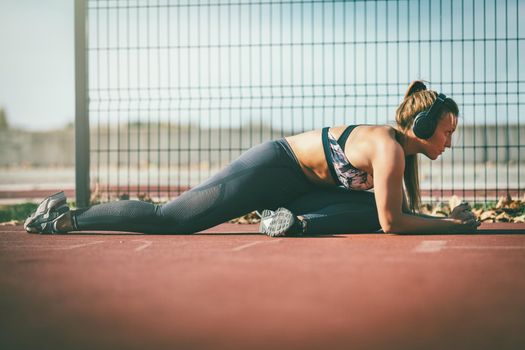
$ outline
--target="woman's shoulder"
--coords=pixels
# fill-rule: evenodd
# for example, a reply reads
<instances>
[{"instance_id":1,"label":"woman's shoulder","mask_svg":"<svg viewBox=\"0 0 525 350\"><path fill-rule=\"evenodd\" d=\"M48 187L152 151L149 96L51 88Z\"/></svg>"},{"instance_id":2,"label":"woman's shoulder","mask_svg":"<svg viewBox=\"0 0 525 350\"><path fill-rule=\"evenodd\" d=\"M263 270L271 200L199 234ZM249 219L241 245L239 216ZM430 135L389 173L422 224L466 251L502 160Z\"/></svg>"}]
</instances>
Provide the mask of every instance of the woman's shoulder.
<instances>
[{"instance_id":1,"label":"woman's shoulder","mask_svg":"<svg viewBox=\"0 0 525 350\"><path fill-rule=\"evenodd\" d=\"M400 138L399 131L390 125L367 125L367 127L360 130L361 134L356 136L363 141L365 146L368 150L371 162L375 159L387 157L399 158L397 156L404 153L403 149L400 143Z\"/></svg>"},{"instance_id":2,"label":"woman's shoulder","mask_svg":"<svg viewBox=\"0 0 525 350\"><path fill-rule=\"evenodd\" d=\"M386 124L376 124L378 125L372 124L361 124L363 125L358 125L360 126L364 129L366 129L370 132L372 132L378 134L393 134L396 130L393 126Z\"/></svg>"},{"instance_id":3,"label":"woman's shoulder","mask_svg":"<svg viewBox=\"0 0 525 350\"><path fill-rule=\"evenodd\" d=\"M350 134L345 145L345 153L349 161L353 166L370 174L373 174L373 163L382 156L394 156L391 151L396 151L395 138L395 129L388 125L376 125L362 124L355 127Z\"/></svg>"},{"instance_id":4,"label":"woman's shoulder","mask_svg":"<svg viewBox=\"0 0 525 350\"><path fill-rule=\"evenodd\" d=\"M365 140L372 145L383 145L392 146L396 143L399 144L399 138L398 131L393 127L389 125L362 125L355 129L356 133L355 137L360 139Z\"/></svg>"}]
</instances>

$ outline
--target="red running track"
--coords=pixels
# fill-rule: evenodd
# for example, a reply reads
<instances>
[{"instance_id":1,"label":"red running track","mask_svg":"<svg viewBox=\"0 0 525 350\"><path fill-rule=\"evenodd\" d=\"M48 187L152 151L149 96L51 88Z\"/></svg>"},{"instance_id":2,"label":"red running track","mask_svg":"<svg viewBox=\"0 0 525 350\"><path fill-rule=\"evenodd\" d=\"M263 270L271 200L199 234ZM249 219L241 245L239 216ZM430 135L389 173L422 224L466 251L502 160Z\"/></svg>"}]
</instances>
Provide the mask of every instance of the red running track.
<instances>
[{"instance_id":1,"label":"red running track","mask_svg":"<svg viewBox=\"0 0 525 350\"><path fill-rule=\"evenodd\" d=\"M0 349L362 349L525 349L525 226L516 224L484 224L477 235L406 235L366 234L295 238L271 238L256 234L257 225L220 225L202 234L174 236L94 233L63 235L28 235L19 227L0 226Z\"/></svg>"}]
</instances>

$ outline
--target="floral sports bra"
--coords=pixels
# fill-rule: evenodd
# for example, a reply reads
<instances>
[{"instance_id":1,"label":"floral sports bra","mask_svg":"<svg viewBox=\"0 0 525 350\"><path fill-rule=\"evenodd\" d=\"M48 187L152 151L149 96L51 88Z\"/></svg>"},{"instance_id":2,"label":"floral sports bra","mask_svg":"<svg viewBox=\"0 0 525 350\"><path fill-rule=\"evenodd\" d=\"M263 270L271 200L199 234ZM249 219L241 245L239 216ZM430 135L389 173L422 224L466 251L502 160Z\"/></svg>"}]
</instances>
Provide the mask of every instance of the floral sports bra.
<instances>
[{"instance_id":1,"label":"floral sports bra","mask_svg":"<svg viewBox=\"0 0 525 350\"><path fill-rule=\"evenodd\" d=\"M353 190L367 190L373 188L373 178L367 173L354 167L348 160L344 152L345 143L350 133L357 125L349 125L344 131L338 141L330 132L328 127L323 128L322 135L323 146L328 166L332 177L338 186Z\"/></svg>"}]
</instances>

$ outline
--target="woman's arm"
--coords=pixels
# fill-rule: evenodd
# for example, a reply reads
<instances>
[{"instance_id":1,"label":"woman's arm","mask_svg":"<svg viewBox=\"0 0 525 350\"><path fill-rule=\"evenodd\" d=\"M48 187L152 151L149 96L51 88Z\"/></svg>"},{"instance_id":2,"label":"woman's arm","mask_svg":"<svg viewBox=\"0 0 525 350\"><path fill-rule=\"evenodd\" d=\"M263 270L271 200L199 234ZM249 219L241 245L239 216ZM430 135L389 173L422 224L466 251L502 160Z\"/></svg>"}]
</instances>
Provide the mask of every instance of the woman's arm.
<instances>
[{"instance_id":1,"label":"woman's arm","mask_svg":"<svg viewBox=\"0 0 525 350\"><path fill-rule=\"evenodd\" d=\"M404 153L401 147L398 143L384 142L376 144L377 148L372 161L374 180L374 192L379 220L382 230L386 233L450 233L467 232L476 229L478 223L469 221L464 223L458 220L450 218L424 217L417 215L410 214L405 212L406 207L403 203L404 192L403 191L402 182L405 164Z\"/></svg>"},{"instance_id":2,"label":"woman's arm","mask_svg":"<svg viewBox=\"0 0 525 350\"><path fill-rule=\"evenodd\" d=\"M403 214L397 223L397 225L388 233L409 234L414 233L418 234L423 233L446 234L453 233L464 233L476 231L478 224L474 219L464 222L456 219L448 218L433 217L429 216L425 217L419 216L423 214Z\"/></svg>"},{"instance_id":3,"label":"woman's arm","mask_svg":"<svg viewBox=\"0 0 525 350\"><path fill-rule=\"evenodd\" d=\"M413 213L409 211L405 194L403 191L403 202L402 206L403 210L403 214L414 217L419 218L427 219L427 221L422 221L420 220L416 221L408 219L404 221L405 227L403 232L396 232L399 233L422 233L421 227L430 226L425 233L444 233L438 231L440 225L445 232L446 233L455 233L475 231L479 225L479 223L472 225L466 224L466 222L450 217L439 217L418 213ZM474 216L471 217L475 220Z\"/></svg>"}]
</instances>

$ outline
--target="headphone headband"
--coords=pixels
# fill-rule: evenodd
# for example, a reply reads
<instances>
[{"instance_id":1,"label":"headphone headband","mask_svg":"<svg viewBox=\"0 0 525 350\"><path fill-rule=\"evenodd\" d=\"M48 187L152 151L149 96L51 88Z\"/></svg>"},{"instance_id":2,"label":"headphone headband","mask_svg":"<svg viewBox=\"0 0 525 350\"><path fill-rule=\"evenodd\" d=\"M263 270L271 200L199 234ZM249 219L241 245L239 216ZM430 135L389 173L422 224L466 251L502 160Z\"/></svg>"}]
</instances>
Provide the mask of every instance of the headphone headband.
<instances>
[{"instance_id":1,"label":"headphone headband","mask_svg":"<svg viewBox=\"0 0 525 350\"><path fill-rule=\"evenodd\" d=\"M430 108L427 113L427 117L432 120L436 121L439 116L439 112L441 111L441 108L447 98L445 94L439 93L436 99Z\"/></svg>"}]
</instances>

